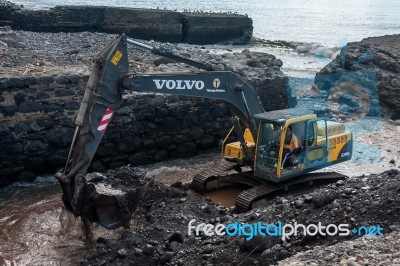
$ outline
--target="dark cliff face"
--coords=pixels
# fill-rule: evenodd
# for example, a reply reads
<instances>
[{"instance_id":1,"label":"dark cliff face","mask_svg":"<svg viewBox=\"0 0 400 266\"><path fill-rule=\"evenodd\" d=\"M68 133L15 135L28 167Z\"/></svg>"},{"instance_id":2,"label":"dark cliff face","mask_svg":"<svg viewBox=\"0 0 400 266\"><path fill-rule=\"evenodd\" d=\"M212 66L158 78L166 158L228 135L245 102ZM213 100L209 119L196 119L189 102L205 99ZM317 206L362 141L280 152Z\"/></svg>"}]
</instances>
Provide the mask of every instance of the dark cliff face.
<instances>
[{"instance_id":1,"label":"dark cliff face","mask_svg":"<svg viewBox=\"0 0 400 266\"><path fill-rule=\"evenodd\" d=\"M389 117L394 120L400 119L400 35L388 35L390 36L375 37L367 38L359 42L353 42L342 48L341 52L336 59L326 66L316 75L315 84L320 91L325 93L330 97L340 91L343 97L336 99L343 102L352 95L356 95L360 99L369 104L369 109L365 108L364 112L374 115L381 114ZM346 111L351 111L358 108L361 104L347 99Z\"/></svg>"},{"instance_id":2,"label":"dark cliff face","mask_svg":"<svg viewBox=\"0 0 400 266\"><path fill-rule=\"evenodd\" d=\"M86 31L119 34L123 33L133 38L166 42L185 42L193 44L209 44L222 43L247 44L250 40L253 32L252 19L244 15L203 13L183 13L166 10L162 10L127 8L111 7L81 6L60 6L47 10L29 10L13 5L8 5L0 3L0 26L10 26L16 30L21 30L43 32L79 32Z\"/></svg>"}]
</instances>

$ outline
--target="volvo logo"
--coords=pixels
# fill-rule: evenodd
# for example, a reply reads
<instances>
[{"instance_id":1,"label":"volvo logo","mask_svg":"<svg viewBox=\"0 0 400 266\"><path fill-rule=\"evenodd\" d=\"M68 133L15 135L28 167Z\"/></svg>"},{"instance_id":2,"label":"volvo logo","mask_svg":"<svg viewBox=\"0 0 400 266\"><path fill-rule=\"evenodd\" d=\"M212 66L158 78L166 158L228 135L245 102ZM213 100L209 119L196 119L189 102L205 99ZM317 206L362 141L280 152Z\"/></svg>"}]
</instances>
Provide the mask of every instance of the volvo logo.
<instances>
[{"instance_id":1,"label":"volvo logo","mask_svg":"<svg viewBox=\"0 0 400 266\"><path fill-rule=\"evenodd\" d=\"M217 77L215 80L214 78L213 84L214 88L218 88L220 85L220 81Z\"/></svg>"},{"instance_id":2,"label":"volvo logo","mask_svg":"<svg viewBox=\"0 0 400 266\"><path fill-rule=\"evenodd\" d=\"M202 90L203 89L205 85L203 81L199 80L198 81L194 80L163 80L155 79L153 80L155 84L157 89L161 89L166 88L170 90L175 89L179 90L188 89L190 90L194 88L198 90Z\"/></svg>"}]
</instances>

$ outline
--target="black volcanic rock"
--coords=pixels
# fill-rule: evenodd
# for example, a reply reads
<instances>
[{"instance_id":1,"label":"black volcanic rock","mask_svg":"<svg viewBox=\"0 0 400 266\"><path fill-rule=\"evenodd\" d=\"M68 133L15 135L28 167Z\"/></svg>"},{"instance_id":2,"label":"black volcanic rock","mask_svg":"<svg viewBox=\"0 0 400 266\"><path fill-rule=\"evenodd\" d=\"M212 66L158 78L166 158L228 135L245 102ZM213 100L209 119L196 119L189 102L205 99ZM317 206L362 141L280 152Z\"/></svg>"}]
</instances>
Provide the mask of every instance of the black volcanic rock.
<instances>
[{"instance_id":1,"label":"black volcanic rock","mask_svg":"<svg viewBox=\"0 0 400 266\"><path fill-rule=\"evenodd\" d=\"M338 100L342 97L335 96L338 92L343 96L351 94L355 95L357 94L366 96L365 100L370 102L369 110L361 110L364 112L368 112L373 115L379 114L379 104L384 115L390 116L393 120L400 119L400 84L399 80L400 72L400 35L386 35L388 36L366 38L359 42L348 43L331 63L326 66L316 75L315 81L315 85L320 91L326 91L328 94L328 98L332 96Z\"/></svg>"}]
</instances>

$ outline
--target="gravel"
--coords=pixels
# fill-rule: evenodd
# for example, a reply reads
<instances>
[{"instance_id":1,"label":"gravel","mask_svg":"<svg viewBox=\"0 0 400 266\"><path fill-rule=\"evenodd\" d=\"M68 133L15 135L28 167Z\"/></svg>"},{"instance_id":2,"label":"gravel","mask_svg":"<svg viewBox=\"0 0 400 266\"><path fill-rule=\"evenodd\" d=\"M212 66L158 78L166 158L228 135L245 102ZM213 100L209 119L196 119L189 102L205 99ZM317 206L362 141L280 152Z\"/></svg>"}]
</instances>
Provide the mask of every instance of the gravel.
<instances>
[{"instance_id":1,"label":"gravel","mask_svg":"<svg viewBox=\"0 0 400 266\"><path fill-rule=\"evenodd\" d=\"M246 213L237 214L232 210L190 194L183 185L180 189L155 183L150 187L141 207L131 223L131 228L123 230L120 239L98 242L83 261L81 265L97 265L102 262L110 264L131 265L156 265L160 264L179 265L228 265L243 263L240 265L358 265L396 265L400 248L399 242L400 194L400 174L398 170L391 170L377 175L364 176L349 178L340 183L327 185L301 196L282 196ZM284 241L279 237L267 237L257 236L248 241L242 236L223 236L187 235L188 224L191 219L201 222L216 224L220 223L227 224L236 222L245 223L256 223L260 221L264 223L291 223L316 224L320 221L322 225L348 223L350 229L362 226L380 226L383 230L383 236L373 236L361 237L356 234L345 236L325 236L318 234L314 236L297 235ZM121 248L126 250L126 256L120 256ZM315 198L323 199L324 204L318 204ZM138 249L142 251L138 256Z\"/></svg>"}]
</instances>

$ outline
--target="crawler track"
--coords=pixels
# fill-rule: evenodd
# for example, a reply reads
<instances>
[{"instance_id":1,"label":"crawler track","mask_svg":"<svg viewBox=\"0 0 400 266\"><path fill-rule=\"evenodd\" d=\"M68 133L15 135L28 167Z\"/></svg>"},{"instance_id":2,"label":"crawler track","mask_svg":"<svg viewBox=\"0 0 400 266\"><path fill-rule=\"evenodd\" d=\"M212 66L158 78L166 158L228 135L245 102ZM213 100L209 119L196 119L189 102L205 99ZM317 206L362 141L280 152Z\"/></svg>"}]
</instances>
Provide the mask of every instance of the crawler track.
<instances>
[{"instance_id":1,"label":"crawler track","mask_svg":"<svg viewBox=\"0 0 400 266\"><path fill-rule=\"evenodd\" d=\"M253 204L272 197L284 192L293 192L300 189L310 189L310 187L317 187L326 184L335 182L346 178L346 176L335 172L315 173L311 173L300 176L281 183L275 183L263 180L253 176L251 171L240 173L232 171L236 164L224 161L211 169L198 174L194 178L192 182L192 189L201 194L234 184L244 184L252 186L252 188L245 190L239 194L235 202L235 207L238 212L243 212L247 211L253 207Z\"/></svg>"},{"instance_id":2,"label":"crawler track","mask_svg":"<svg viewBox=\"0 0 400 266\"><path fill-rule=\"evenodd\" d=\"M235 202L235 207L238 212L243 212L247 211L252 208L253 204L258 201L269 197L281 191L289 191L293 188L297 189L297 186L312 186L316 187L322 185L334 182L345 178L347 177L343 175L338 173L330 172L325 173L312 173L301 176L287 182L279 183L271 183L269 182L252 188L244 191L240 193Z\"/></svg>"},{"instance_id":3,"label":"crawler track","mask_svg":"<svg viewBox=\"0 0 400 266\"><path fill-rule=\"evenodd\" d=\"M223 160L217 165L206 171L196 174L192 181L192 189L197 192L201 194L213 190L209 188L206 187L209 182L222 176L226 176L228 172L232 170L236 165L237 164L233 163Z\"/></svg>"}]
</instances>

